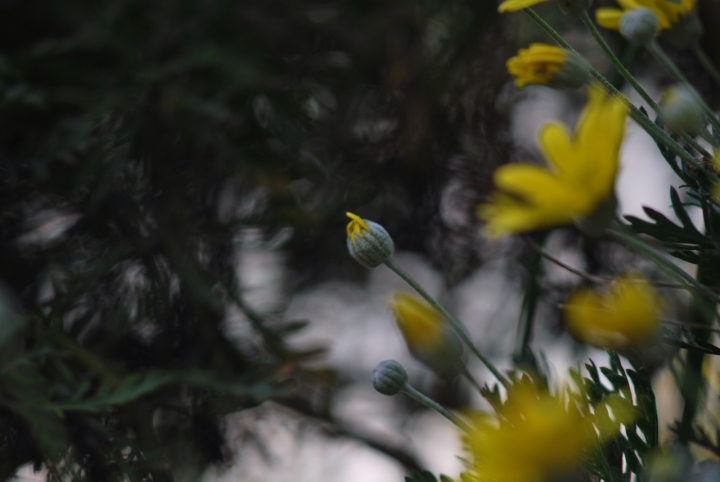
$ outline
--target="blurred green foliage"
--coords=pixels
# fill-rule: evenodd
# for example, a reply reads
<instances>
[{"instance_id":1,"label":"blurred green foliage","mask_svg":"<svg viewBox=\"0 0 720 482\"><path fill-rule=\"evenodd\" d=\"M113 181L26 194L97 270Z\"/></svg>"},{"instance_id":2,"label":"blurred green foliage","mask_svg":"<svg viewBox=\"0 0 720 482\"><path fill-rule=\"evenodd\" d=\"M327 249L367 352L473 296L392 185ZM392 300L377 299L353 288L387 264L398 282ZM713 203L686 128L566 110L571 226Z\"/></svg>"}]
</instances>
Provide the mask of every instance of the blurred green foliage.
<instances>
[{"instance_id":1,"label":"blurred green foliage","mask_svg":"<svg viewBox=\"0 0 720 482\"><path fill-rule=\"evenodd\" d=\"M47 467L49 480L189 480L225 457L221 417L272 398L314 417L330 420L328 407L334 375L327 371L302 369L302 360L319 352L297 352L284 339L304 323L281 323L246 306L234 264L235 244L244 227L259 228L268 242L282 237L300 283L339 274L362 273L344 252L342 212L350 208L389 224L402 248L424 250L428 229L458 230L438 222L438 191L452 175L480 191L487 188L492 167L505 160L506 121L496 102L506 78L503 28L492 1L335 1L109 0L97 1L1 0L0 11L0 479L7 479L24 463ZM231 306L242 311L256 334L239 344L226 339L222 323ZM459 252L456 244L432 251L437 256ZM461 276L471 249L456 262ZM410 457L387 451L414 469Z\"/></svg>"}]
</instances>

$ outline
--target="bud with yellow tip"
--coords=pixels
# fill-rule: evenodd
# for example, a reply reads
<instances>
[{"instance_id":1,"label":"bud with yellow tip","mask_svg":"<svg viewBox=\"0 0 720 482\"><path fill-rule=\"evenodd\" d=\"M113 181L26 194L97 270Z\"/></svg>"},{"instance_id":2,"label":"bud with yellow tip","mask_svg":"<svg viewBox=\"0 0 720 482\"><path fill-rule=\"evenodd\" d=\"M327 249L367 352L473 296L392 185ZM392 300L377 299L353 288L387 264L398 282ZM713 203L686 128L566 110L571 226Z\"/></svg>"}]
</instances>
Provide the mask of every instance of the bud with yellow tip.
<instances>
[{"instance_id":1,"label":"bud with yellow tip","mask_svg":"<svg viewBox=\"0 0 720 482\"><path fill-rule=\"evenodd\" d=\"M347 244L348 250L351 256L362 265L368 268L376 268L390 257L394 251L394 243L388 232L380 225L376 223L362 218L349 212L345 214L352 220L347 226Z\"/></svg>"}]
</instances>

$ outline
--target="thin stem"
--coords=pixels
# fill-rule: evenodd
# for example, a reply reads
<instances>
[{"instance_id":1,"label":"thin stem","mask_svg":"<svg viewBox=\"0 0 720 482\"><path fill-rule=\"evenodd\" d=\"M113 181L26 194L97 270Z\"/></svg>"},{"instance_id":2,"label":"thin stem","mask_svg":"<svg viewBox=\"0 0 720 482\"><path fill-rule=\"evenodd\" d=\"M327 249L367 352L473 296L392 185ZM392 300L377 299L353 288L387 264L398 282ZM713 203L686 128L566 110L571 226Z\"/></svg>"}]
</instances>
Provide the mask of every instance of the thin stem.
<instances>
[{"instance_id":1,"label":"thin stem","mask_svg":"<svg viewBox=\"0 0 720 482\"><path fill-rule=\"evenodd\" d=\"M459 428L467 433L471 433L471 427L449 411L436 402L431 399L420 392L407 383L405 383L403 390L406 394L440 414L454 424Z\"/></svg>"},{"instance_id":2,"label":"thin stem","mask_svg":"<svg viewBox=\"0 0 720 482\"><path fill-rule=\"evenodd\" d=\"M645 90L615 54L600 33L586 12L580 17L586 27L618 71L623 77L656 113L662 116L662 112L661 108ZM678 134L694 149L703 156L709 159L713 156L706 150L689 135L679 130Z\"/></svg>"},{"instance_id":3,"label":"thin stem","mask_svg":"<svg viewBox=\"0 0 720 482\"><path fill-rule=\"evenodd\" d=\"M702 375L702 370L704 354L695 350L686 352L686 362L679 388L684 400L683 412L678 427L679 440L686 445L692 439L694 432L694 423L703 386L705 381ZM715 317L717 301L707 297L702 293L696 291L692 300L690 314L692 322L711 327ZM718 281L715 271L718 260L717 255L703 255L698 265L697 279L699 283L715 285ZM690 331L699 343L708 342L710 338L710 331L694 328Z\"/></svg>"},{"instance_id":4,"label":"thin stem","mask_svg":"<svg viewBox=\"0 0 720 482\"><path fill-rule=\"evenodd\" d=\"M720 85L720 72L716 68L711 60L707 56L697 41L689 48L692 52L718 85Z\"/></svg>"},{"instance_id":5,"label":"thin stem","mask_svg":"<svg viewBox=\"0 0 720 482\"><path fill-rule=\"evenodd\" d=\"M666 324L683 327L692 328L700 330L708 331L716 333L720 333L720 328L715 328L706 324L690 322L686 322L677 320L664 319L660 319L661 322Z\"/></svg>"},{"instance_id":6,"label":"thin stem","mask_svg":"<svg viewBox=\"0 0 720 482\"><path fill-rule=\"evenodd\" d=\"M593 77L597 80L611 93L628 107L631 117L640 125L658 142L663 144L684 161L693 165L707 174L713 179L717 177L714 172L705 165L697 160L688 152L684 149L669 135L661 129L636 107L616 88L601 74L595 69L591 67L590 72ZM523 10L560 45L572 53L579 54L555 30L536 13L530 7Z\"/></svg>"},{"instance_id":7,"label":"thin stem","mask_svg":"<svg viewBox=\"0 0 720 482\"><path fill-rule=\"evenodd\" d=\"M533 327L536 311L538 298L540 291L539 279L542 273L542 255L536 251L529 272L529 277L522 306L517 343L513 359L517 367L530 368L537 372L536 361L530 349L530 344L532 339ZM542 244L547 239L548 231L542 235Z\"/></svg>"},{"instance_id":8,"label":"thin stem","mask_svg":"<svg viewBox=\"0 0 720 482\"><path fill-rule=\"evenodd\" d=\"M674 63L665 53L656 41L652 41L648 46L649 50L660 64L661 64L678 80L684 84L699 104L706 115L710 123L714 126L716 130L720 130L720 121L715 114L700 96L681 71L677 67Z\"/></svg>"},{"instance_id":9,"label":"thin stem","mask_svg":"<svg viewBox=\"0 0 720 482\"><path fill-rule=\"evenodd\" d=\"M694 288L697 293L701 293L707 298L716 302L720 302L720 297L707 287L670 261L664 255L648 245L633 233L621 225L616 224L615 228L608 230L608 234L612 237L621 242L634 251L653 261L656 265L670 277L682 279Z\"/></svg>"},{"instance_id":10,"label":"thin stem","mask_svg":"<svg viewBox=\"0 0 720 482\"><path fill-rule=\"evenodd\" d=\"M462 323L450 314L447 310L434 300L434 298L427 293L422 286L418 283L395 262L392 258L389 258L383 263L405 281L432 306L443 315L460 338L478 358L505 387L509 387L509 382L494 365L491 361L484 356L465 332Z\"/></svg>"},{"instance_id":11,"label":"thin stem","mask_svg":"<svg viewBox=\"0 0 720 482\"><path fill-rule=\"evenodd\" d=\"M586 280L596 284L603 284L612 283L612 279L593 275L568 265L552 255L526 236L522 237L528 245L548 260L566 270ZM690 291L694 290L693 286L682 284L670 283L653 281L652 284L657 287L679 289ZM644 283L644 280L628 280L631 281L636 281L639 283Z\"/></svg>"}]
</instances>

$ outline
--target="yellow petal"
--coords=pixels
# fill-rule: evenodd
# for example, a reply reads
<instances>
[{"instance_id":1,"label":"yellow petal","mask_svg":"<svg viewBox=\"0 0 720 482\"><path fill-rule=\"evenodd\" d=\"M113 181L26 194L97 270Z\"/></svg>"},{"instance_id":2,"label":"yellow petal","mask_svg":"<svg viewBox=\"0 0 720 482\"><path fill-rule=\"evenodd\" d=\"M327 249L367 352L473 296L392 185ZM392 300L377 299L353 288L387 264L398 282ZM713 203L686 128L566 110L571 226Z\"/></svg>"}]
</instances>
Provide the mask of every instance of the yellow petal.
<instances>
[{"instance_id":1,"label":"yellow petal","mask_svg":"<svg viewBox=\"0 0 720 482\"><path fill-rule=\"evenodd\" d=\"M521 10L543 2L548 1L549 0L505 0L498 6L498 12L502 13L507 12L512 12Z\"/></svg>"},{"instance_id":2,"label":"yellow petal","mask_svg":"<svg viewBox=\"0 0 720 482\"><path fill-rule=\"evenodd\" d=\"M596 15L596 22L602 27L615 30L619 30L620 20L624 12L621 10L613 8L598 8L595 13Z\"/></svg>"}]
</instances>

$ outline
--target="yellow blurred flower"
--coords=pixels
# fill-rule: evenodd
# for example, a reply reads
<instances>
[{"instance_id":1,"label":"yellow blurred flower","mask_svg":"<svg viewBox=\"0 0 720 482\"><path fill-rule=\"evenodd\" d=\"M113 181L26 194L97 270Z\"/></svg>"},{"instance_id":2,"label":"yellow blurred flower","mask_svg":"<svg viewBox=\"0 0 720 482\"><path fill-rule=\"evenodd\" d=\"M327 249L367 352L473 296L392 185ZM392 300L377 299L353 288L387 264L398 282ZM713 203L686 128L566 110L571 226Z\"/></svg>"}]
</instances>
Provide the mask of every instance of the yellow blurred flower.
<instances>
[{"instance_id":1,"label":"yellow blurred flower","mask_svg":"<svg viewBox=\"0 0 720 482\"><path fill-rule=\"evenodd\" d=\"M411 354L419 361L438 374L451 376L460 373L462 366L461 354L462 348L460 341L440 313L424 301L412 295L402 292L395 292L392 297L390 305L404 339Z\"/></svg>"},{"instance_id":2,"label":"yellow blurred flower","mask_svg":"<svg viewBox=\"0 0 720 482\"><path fill-rule=\"evenodd\" d=\"M660 29L670 29L673 25L677 23L685 16L693 10L696 0L679 0L675 2L668 0L617 0L621 8L598 8L596 11L596 20L599 25L610 29L619 30L621 17L627 11L644 7L650 10L656 15Z\"/></svg>"},{"instance_id":3,"label":"yellow blurred flower","mask_svg":"<svg viewBox=\"0 0 720 482\"><path fill-rule=\"evenodd\" d=\"M517 56L511 58L505 63L510 74L515 77L515 87L520 88L530 84L543 84L563 88L577 88L583 85L590 79L589 66L585 60L566 50L555 46L541 43L532 43L528 49L520 49Z\"/></svg>"},{"instance_id":4,"label":"yellow blurred flower","mask_svg":"<svg viewBox=\"0 0 720 482\"><path fill-rule=\"evenodd\" d=\"M627 275L618 278L603 292L585 288L578 290L568 299L565 309L565 321L570 331L581 340L596 346L610 348L619 348L644 342L652 338L659 328L660 300L649 282L641 277Z\"/></svg>"},{"instance_id":5,"label":"yellow blurred flower","mask_svg":"<svg viewBox=\"0 0 720 482\"><path fill-rule=\"evenodd\" d=\"M632 422L634 415L631 403L617 394L608 397L591 412L585 395L576 393L572 398L569 391L553 396L543 389L535 387L530 383L520 383L509 389L507 401L495 417L485 414L475 415L472 420L472 431L463 438L471 457L472 468L460 476L464 482L545 482L555 476L561 476L579 468L600 445L620 432L621 425ZM613 419L607 418L607 410L601 409L601 404L612 411Z\"/></svg>"},{"instance_id":6,"label":"yellow blurred flower","mask_svg":"<svg viewBox=\"0 0 720 482\"><path fill-rule=\"evenodd\" d=\"M494 182L498 190L491 195L490 202L479 206L477 215L487 221L485 231L488 236L494 237L569 224L594 214L602 204L613 197L615 179L618 168L618 153L623 136L627 109L621 101L608 95L598 86L590 86L588 101L571 136L566 126L558 122L547 122L540 130L538 140L544 157L551 165L547 168L532 164L508 164L497 169L494 174Z\"/></svg>"},{"instance_id":7,"label":"yellow blurred flower","mask_svg":"<svg viewBox=\"0 0 720 482\"><path fill-rule=\"evenodd\" d=\"M502 13L507 12L512 12L521 10L535 5L539 3L545 2L551 0L505 0L498 6L498 12Z\"/></svg>"}]
</instances>

